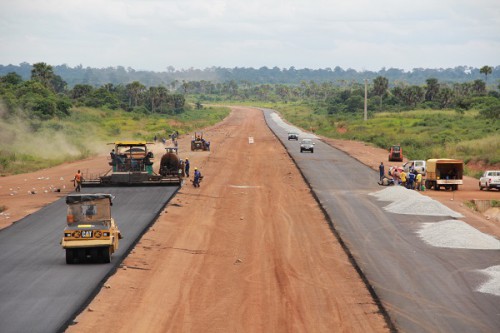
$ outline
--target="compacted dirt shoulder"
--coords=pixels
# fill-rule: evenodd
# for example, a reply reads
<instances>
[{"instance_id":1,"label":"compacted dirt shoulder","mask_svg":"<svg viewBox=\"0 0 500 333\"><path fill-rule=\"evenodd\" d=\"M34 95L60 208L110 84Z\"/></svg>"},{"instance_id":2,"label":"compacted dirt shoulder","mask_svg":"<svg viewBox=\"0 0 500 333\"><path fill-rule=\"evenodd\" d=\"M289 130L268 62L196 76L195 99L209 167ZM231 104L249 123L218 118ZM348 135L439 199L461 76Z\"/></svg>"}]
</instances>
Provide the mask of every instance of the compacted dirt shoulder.
<instances>
[{"instance_id":1,"label":"compacted dirt shoulder","mask_svg":"<svg viewBox=\"0 0 500 333\"><path fill-rule=\"evenodd\" d=\"M189 137L180 139L180 158L190 157L192 171L197 166L205 177L197 189L188 181L125 261L121 268L105 283L104 287L68 332L110 331L145 332L291 332L387 332L385 323L368 291L330 230L321 211L297 169L282 146L266 126L261 111L235 107L230 117L217 126L205 131L205 137L211 141L212 152L189 152ZM248 137L253 137L255 143L250 144Z\"/></svg>"},{"instance_id":2,"label":"compacted dirt shoulder","mask_svg":"<svg viewBox=\"0 0 500 333\"><path fill-rule=\"evenodd\" d=\"M109 167L107 163L106 156L100 156L95 158L91 158L81 161L65 164L52 168L37 171L32 173L16 175L4 177L0 177L0 206L3 206L4 211L0 213L0 229L4 228L47 205L68 194L74 191L73 178L79 168L84 174L89 170L96 172L105 172Z\"/></svg>"}]
</instances>

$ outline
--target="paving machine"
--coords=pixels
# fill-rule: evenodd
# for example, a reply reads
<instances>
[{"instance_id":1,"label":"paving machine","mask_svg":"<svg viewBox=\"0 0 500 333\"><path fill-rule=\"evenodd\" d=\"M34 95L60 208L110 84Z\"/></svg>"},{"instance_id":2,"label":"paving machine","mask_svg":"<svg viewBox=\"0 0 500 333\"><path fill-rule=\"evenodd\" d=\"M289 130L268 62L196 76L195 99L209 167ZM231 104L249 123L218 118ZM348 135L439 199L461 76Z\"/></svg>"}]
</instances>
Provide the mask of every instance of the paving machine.
<instances>
[{"instance_id":1,"label":"paving machine","mask_svg":"<svg viewBox=\"0 0 500 333\"><path fill-rule=\"evenodd\" d=\"M97 186L111 186L152 185L180 185L182 178L178 175L171 174L165 175L155 173L153 169L154 159L153 152L148 150L148 145L153 144L143 141L116 141L114 145L109 164L112 168L104 174L95 176L88 174L83 176L82 187Z\"/></svg>"}]
</instances>

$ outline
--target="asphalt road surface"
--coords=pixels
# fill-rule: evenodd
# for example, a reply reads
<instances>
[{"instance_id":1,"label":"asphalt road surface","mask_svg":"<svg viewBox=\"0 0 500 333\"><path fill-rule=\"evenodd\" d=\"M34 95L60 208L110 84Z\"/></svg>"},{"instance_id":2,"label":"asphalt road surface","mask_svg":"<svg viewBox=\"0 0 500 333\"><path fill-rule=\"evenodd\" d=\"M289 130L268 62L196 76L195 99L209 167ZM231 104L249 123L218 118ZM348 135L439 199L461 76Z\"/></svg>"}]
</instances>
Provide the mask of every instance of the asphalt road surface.
<instances>
[{"instance_id":1,"label":"asphalt road surface","mask_svg":"<svg viewBox=\"0 0 500 333\"><path fill-rule=\"evenodd\" d=\"M368 194L384 189L377 184L378 173L342 152L316 139L314 153L300 153L299 142L287 140L289 126L277 120L272 110L263 109L267 123L288 150L328 215L334 228L348 248L389 315L392 324L401 332L500 332L500 296L474 291L486 278L477 271L500 264L500 252L495 250L448 249L433 247L426 244L417 236L416 231L422 222L434 222L451 219L447 217L417 216L395 214L383 210L384 204ZM301 132L301 138L315 136Z\"/></svg>"},{"instance_id":2,"label":"asphalt road surface","mask_svg":"<svg viewBox=\"0 0 500 333\"><path fill-rule=\"evenodd\" d=\"M0 231L0 333L15 332L56 332L64 329L67 325L98 290L104 281L114 270L142 234L155 219L179 187L153 186L144 187L83 188L81 193L110 193L116 196L113 202L112 214L124 238L120 242L118 251L113 254L111 264L88 264L66 265L65 260L65 252L59 244L66 222L66 205L63 198L14 224Z\"/></svg>"}]
</instances>

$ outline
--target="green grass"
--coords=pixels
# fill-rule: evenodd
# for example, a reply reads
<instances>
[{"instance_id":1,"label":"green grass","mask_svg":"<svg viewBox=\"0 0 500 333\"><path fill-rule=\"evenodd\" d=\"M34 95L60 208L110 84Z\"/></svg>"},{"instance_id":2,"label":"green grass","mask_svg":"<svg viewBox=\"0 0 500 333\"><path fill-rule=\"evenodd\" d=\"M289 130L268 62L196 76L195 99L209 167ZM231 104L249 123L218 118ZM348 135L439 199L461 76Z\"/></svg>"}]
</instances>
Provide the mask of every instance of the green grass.
<instances>
[{"instance_id":1,"label":"green grass","mask_svg":"<svg viewBox=\"0 0 500 333\"><path fill-rule=\"evenodd\" d=\"M52 120L43 122L28 120L0 120L0 175L17 174L29 172L89 157L109 150L108 143L118 140L152 140L154 136L167 137L176 130L181 134L192 132L219 122L229 114L229 109L224 107L208 107L201 110L190 109L183 113L175 116L159 115L147 115L127 112L120 110L107 110L82 107L72 109L71 116L65 119Z\"/></svg>"},{"instance_id":2,"label":"green grass","mask_svg":"<svg viewBox=\"0 0 500 333\"><path fill-rule=\"evenodd\" d=\"M473 161L483 161L487 164L500 163L500 122L478 118L476 110L468 111L461 115L453 111L418 110L394 113L385 112L371 115L365 122L360 115L346 115L330 116L322 114L307 106L299 106L281 105L278 109L285 117L289 121L305 129L314 128L316 133L333 138L345 139L362 141L371 143L381 148L387 148L394 144L402 144L405 155L410 159L426 159L439 157L456 158L462 159L466 162Z\"/></svg>"}]
</instances>

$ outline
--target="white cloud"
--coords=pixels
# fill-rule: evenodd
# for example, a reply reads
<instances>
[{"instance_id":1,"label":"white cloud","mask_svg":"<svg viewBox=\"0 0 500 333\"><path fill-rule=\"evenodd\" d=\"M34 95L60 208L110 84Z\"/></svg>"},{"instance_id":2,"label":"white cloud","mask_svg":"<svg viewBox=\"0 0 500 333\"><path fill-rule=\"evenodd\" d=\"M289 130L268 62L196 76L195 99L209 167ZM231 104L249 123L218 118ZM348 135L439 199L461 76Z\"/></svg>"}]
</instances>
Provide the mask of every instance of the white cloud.
<instances>
[{"instance_id":1,"label":"white cloud","mask_svg":"<svg viewBox=\"0 0 500 333\"><path fill-rule=\"evenodd\" d=\"M140 69L163 70L170 65L178 68L222 66L257 67L265 66L322 68L340 66L346 68L379 70L382 66L409 69L416 67L451 67L459 65L481 66L487 64L496 66L500 52L500 3L496 0L481 0L472 2L463 0L380 1L364 0L341 1L322 0L100 0L2 0L0 4L0 64L44 61L54 65L61 64L103 67L122 65Z\"/></svg>"}]
</instances>

